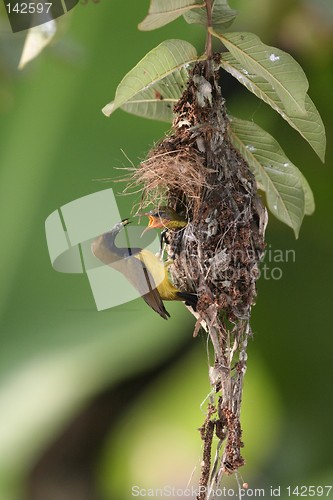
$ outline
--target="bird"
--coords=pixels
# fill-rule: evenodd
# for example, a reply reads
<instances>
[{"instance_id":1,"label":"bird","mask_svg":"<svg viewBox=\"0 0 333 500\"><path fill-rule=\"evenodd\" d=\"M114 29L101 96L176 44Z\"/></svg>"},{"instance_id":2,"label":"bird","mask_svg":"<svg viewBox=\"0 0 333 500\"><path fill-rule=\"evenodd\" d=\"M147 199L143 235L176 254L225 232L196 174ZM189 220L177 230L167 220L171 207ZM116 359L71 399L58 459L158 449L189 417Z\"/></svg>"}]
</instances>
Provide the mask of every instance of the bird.
<instances>
[{"instance_id":1,"label":"bird","mask_svg":"<svg viewBox=\"0 0 333 500\"><path fill-rule=\"evenodd\" d=\"M152 210L143 214L149 217L149 222L147 227L145 231L152 228L163 228L168 229L175 230L183 228L187 225L187 220L181 215L171 208L167 206L162 206L157 209Z\"/></svg>"},{"instance_id":2,"label":"bird","mask_svg":"<svg viewBox=\"0 0 333 500\"><path fill-rule=\"evenodd\" d=\"M125 219L118 223L109 231L97 237L92 243L91 247L93 255L105 264L110 266L124 275L129 282L134 286L148 305L164 319L168 319L170 315L162 302L171 300L184 301L186 305L191 306L195 311L197 302L197 295L193 293L183 292L177 289L171 282L169 278L167 268L168 266L149 250L140 248L120 248L116 246L116 239L121 230L130 223L130 219Z\"/></svg>"},{"instance_id":3,"label":"bird","mask_svg":"<svg viewBox=\"0 0 333 500\"><path fill-rule=\"evenodd\" d=\"M185 218L170 207L166 206L162 206L157 209L152 210L143 214L148 217L149 221L147 226L142 233L142 235L147 231L154 228L163 228L160 237L160 253L162 256L163 250L163 243L168 244L168 240L167 235L168 230L177 230L182 229L186 226L188 222Z\"/></svg>"}]
</instances>

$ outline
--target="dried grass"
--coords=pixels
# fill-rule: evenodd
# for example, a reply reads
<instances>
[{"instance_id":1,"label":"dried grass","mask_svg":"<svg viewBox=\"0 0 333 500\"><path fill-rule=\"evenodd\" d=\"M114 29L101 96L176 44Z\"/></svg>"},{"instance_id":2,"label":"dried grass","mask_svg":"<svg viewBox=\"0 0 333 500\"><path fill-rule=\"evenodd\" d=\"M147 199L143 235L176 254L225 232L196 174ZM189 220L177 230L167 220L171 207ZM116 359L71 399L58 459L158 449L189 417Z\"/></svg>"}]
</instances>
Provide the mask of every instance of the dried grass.
<instances>
[{"instance_id":1,"label":"dried grass","mask_svg":"<svg viewBox=\"0 0 333 500\"><path fill-rule=\"evenodd\" d=\"M200 153L191 146L174 149L172 147L172 136L166 139L159 145L151 150L146 160L142 161L138 169L134 170L131 179L131 188L142 189L141 209L151 204L155 207L159 206L164 200L168 198L169 193L177 193L181 194L182 202L183 206L192 208L193 213L197 211L199 207L203 189L211 189L208 181L209 175L215 171L207 168L204 163L204 159Z\"/></svg>"}]
</instances>

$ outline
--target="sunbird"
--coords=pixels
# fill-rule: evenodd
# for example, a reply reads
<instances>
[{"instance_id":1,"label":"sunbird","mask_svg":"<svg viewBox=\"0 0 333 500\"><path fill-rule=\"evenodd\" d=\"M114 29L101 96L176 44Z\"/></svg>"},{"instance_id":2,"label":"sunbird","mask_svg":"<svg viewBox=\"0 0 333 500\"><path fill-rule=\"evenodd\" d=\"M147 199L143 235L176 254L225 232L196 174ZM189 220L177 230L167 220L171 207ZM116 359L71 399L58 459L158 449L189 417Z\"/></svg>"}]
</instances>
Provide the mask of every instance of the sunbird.
<instances>
[{"instance_id":1,"label":"sunbird","mask_svg":"<svg viewBox=\"0 0 333 500\"><path fill-rule=\"evenodd\" d=\"M163 304L163 300L170 300L185 301L186 305L191 306L195 311L197 300L197 295L192 293L184 292L179 291L171 282L169 278L166 265L156 256L151 252L145 249L137 248L121 248L117 247L115 241L117 236L120 232L130 221L125 219L114 226L110 231L103 234L95 239L92 244L92 253L101 261L105 264L110 266L123 274L126 278L137 290L148 305L164 319L168 319L170 315Z\"/></svg>"},{"instance_id":2,"label":"sunbird","mask_svg":"<svg viewBox=\"0 0 333 500\"><path fill-rule=\"evenodd\" d=\"M157 228L163 228L160 237L160 253L163 254L163 243L168 243L167 234L168 230L176 230L184 228L187 224L187 220L183 216L179 215L176 211L171 208L167 206L161 206L160 208L143 214L149 218L148 226L144 229L143 234L150 229Z\"/></svg>"},{"instance_id":3,"label":"sunbird","mask_svg":"<svg viewBox=\"0 0 333 500\"><path fill-rule=\"evenodd\" d=\"M153 228L162 228L174 230L181 229L187 225L187 220L183 216L179 215L176 211L171 208L167 206L162 206L158 209L143 214L149 217L149 222L146 230Z\"/></svg>"}]
</instances>

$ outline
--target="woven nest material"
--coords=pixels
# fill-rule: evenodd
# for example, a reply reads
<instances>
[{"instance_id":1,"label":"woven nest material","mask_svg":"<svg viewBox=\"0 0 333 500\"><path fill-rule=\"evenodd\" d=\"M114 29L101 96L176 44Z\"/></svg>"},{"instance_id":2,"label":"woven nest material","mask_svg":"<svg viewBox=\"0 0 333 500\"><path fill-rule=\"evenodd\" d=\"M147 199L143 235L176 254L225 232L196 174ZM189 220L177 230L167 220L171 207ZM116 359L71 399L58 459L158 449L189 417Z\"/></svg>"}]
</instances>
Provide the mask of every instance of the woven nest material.
<instances>
[{"instance_id":1,"label":"woven nest material","mask_svg":"<svg viewBox=\"0 0 333 500\"><path fill-rule=\"evenodd\" d=\"M207 180L207 172L214 172L204 165L202 156L192 145L178 145L173 142L173 135L167 138L155 148L150 151L147 159L142 162L140 166L133 175L133 179L136 183L144 185L144 196L141 205L141 209L150 204L156 207L159 205L161 199L165 200L172 193L178 193L180 197L178 202L187 207L188 202L193 207L199 208L203 190L203 188L209 189L209 184Z\"/></svg>"}]
</instances>

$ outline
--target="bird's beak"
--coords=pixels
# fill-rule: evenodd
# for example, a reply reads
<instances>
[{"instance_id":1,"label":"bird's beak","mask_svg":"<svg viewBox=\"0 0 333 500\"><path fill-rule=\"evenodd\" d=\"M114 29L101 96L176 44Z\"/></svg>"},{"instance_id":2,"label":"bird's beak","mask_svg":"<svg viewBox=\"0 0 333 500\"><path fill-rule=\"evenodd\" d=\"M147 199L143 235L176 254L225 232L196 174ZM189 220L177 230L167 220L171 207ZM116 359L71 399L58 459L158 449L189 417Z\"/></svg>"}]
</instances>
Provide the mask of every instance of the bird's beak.
<instances>
[{"instance_id":1,"label":"bird's beak","mask_svg":"<svg viewBox=\"0 0 333 500\"><path fill-rule=\"evenodd\" d=\"M124 227L132 222L131 221L131 220L127 218L125 220L124 218L121 222Z\"/></svg>"},{"instance_id":2,"label":"bird's beak","mask_svg":"<svg viewBox=\"0 0 333 500\"><path fill-rule=\"evenodd\" d=\"M147 226L143 231L141 235L141 237L142 237L144 233L151 229L156 228L158 228L162 227L162 224L160 220L159 219L148 214L143 214L149 217L149 222Z\"/></svg>"}]
</instances>

